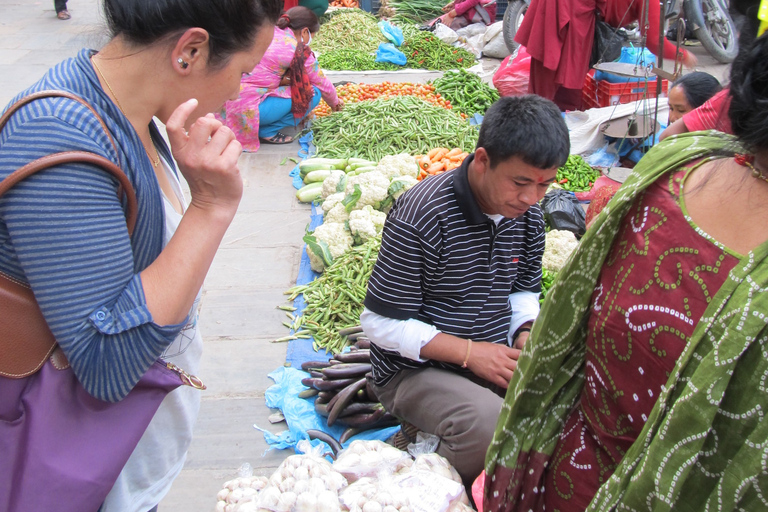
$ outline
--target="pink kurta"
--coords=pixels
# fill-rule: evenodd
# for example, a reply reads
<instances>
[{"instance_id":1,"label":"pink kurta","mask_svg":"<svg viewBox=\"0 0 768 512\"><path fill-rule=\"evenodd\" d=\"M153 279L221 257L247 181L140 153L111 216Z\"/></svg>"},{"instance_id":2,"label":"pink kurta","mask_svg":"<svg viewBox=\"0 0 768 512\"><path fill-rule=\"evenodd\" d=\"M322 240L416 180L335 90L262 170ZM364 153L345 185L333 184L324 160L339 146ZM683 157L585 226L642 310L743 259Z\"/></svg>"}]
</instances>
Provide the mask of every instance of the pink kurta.
<instances>
[{"instance_id":1,"label":"pink kurta","mask_svg":"<svg viewBox=\"0 0 768 512\"><path fill-rule=\"evenodd\" d=\"M222 120L236 135L244 150L253 152L259 149L259 105L268 97L291 99L290 86L280 86L280 81L288 69L296 51L297 40L291 28L281 29L275 26L273 40L263 58L250 74L243 77L241 81L241 89L238 99L226 103L220 115ZM312 54L305 62L305 68L311 84L319 89L324 100L333 107L338 104L338 99L334 86L319 68L316 57Z\"/></svg>"}]
</instances>

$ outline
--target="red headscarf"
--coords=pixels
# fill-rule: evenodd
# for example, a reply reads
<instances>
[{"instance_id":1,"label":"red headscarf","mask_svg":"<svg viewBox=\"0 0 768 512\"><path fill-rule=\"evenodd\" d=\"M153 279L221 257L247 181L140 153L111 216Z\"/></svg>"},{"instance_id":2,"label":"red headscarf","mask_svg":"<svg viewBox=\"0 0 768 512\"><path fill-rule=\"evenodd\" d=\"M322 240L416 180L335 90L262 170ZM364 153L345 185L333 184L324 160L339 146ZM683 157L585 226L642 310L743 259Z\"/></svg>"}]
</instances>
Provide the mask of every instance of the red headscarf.
<instances>
[{"instance_id":1,"label":"red headscarf","mask_svg":"<svg viewBox=\"0 0 768 512\"><path fill-rule=\"evenodd\" d=\"M306 72L305 63L307 59L312 55L311 49L306 45L304 45L300 32L295 35L297 42L297 46L294 55L287 72L291 82L291 98L292 102L291 111L295 119L302 119L306 115L314 95L314 90ZM281 15L290 21L287 15L285 14Z\"/></svg>"}]
</instances>

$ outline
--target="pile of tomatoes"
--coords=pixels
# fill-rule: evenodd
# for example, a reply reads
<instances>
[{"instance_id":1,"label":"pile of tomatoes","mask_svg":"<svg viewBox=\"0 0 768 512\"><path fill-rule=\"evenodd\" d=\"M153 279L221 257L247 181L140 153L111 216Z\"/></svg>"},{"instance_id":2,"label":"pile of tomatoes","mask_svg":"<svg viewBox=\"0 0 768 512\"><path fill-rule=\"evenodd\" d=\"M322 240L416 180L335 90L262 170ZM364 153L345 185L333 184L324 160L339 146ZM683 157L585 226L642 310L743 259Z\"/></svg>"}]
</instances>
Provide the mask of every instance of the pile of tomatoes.
<instances>
[{"instance_id":1,"label":"pile of tomatoes","mask_svg":"<svg viewBox=\"0 0 768 512\"><path fill-rule=\"evenodd\" d=\"M436 92L432 84L382 82L378 84L355 84L351 83L338 86L336 90L338 96L344 103L352 103L369 100L380 99L390 99L397 96L414 96L433 104L450 110L454 109L451 103ZM319 105L313 111L317 117L323 117L329 115L332 111L330 107L325 101L321 101Z\"/></svg>"}]
</instances>

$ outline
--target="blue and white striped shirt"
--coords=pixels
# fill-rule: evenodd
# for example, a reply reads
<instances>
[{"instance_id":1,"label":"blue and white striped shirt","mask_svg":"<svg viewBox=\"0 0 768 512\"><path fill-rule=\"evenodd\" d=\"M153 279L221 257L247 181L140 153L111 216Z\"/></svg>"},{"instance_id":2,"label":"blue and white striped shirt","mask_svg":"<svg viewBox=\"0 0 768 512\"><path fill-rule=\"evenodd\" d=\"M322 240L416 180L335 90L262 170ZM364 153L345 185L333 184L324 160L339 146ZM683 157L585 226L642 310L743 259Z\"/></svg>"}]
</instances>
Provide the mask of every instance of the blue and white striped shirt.
<instances>
[{"instance_id":1,"label":"blue and white striped shirt","mask_svg":"<svg viewBox=\"0 0 768 512\"><path fill-rule=\"evenodd\" d=\"M72 150L92 151L118 163L133 184L138 202L138 219L132 239L128 237L124 209L117 195L117 183L108 173L88 164L69 164L50 168L22 181L0 199L0 270L29 284L55 337L85 389L97 398L109 401L122 400L185 325L157 326L151 320L139 274L156 259L162 249L164 224L162 196L151 163L135 130L102 89L89 59L94 51L84 49L74 58L62 62L11 102L36 91L53 89L69 91L85 99L104 120L118 147L117 155L101 126L87 108L68 98L48 98L31 102L14 115L0 135L0 179L34 159L56 152ZM153 124L153 137L161 154L171 161L170 153Z\"/></svg>"}]
</instances>

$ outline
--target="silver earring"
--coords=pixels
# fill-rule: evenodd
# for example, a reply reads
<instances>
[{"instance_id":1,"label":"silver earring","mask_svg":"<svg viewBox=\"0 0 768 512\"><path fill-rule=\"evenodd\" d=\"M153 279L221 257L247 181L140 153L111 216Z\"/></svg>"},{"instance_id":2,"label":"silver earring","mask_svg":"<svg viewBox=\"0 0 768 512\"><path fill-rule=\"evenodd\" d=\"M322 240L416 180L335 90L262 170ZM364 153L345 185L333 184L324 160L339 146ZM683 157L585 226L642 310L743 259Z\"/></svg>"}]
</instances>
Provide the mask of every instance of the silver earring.
<instances>
[{"instance_id":1,"label":"silver earring","mask_svg":"<svg viewBox=\"0 0 768 512\"><path fill-rule=\"evenodd\" d=\"M189 65L189 63L185 61L180 57L177 60L178 64L180 65L182 69L187 69Z\"/></svg>"}]
</instances>

